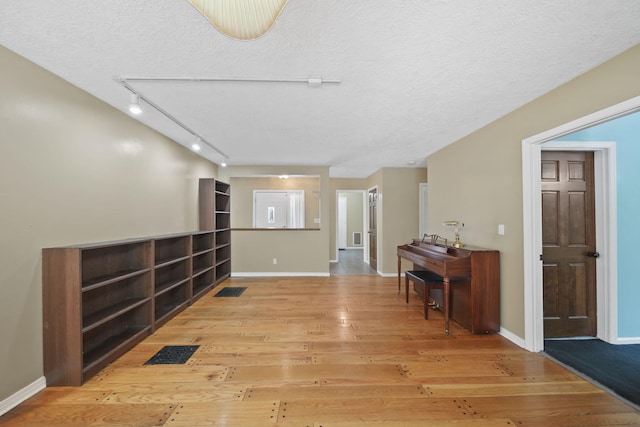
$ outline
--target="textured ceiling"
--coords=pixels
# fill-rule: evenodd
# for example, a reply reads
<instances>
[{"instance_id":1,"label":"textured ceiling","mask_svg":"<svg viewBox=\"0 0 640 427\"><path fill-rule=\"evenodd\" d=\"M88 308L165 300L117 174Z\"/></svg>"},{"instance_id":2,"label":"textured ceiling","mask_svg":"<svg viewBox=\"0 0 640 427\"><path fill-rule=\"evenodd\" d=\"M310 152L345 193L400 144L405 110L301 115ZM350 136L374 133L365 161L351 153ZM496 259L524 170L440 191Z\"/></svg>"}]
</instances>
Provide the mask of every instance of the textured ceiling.
<instances>
[{"instance_id":1,"label":"textured ceiling","mask_svg":"<svg viewBox=\"0 0 640 427\"><path fill-rule=\"evenodd\" d=\"M134 82L130 85L226 154L230 165L304 165L329 166L331 177L365 177L382 167L402 167L413 161L424 167L426 156L570 80L640 42L640 0L404 0L289 0L272 29L255 41L237 41L222 34L186 0L63 0L0 0L0 43L126 113L130 94L114 77L151 77L305 79L312 77L340 80L340 84L312 87L298 83L214 82ZM192 135L148 107L137 119L187 147L194 141ZM205 146L200 153L218 164L223 158Z\"/></svg>"}]
</instances>

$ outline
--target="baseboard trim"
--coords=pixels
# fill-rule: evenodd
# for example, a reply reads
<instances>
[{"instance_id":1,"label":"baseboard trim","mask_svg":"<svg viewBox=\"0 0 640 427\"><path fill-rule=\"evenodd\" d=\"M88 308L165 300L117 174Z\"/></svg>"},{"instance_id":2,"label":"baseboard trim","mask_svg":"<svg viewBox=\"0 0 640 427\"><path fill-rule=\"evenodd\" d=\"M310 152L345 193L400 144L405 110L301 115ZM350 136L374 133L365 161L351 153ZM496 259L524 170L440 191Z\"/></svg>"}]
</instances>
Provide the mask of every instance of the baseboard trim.
<instances>
[{"instance_id":1,"label":"baseboard trim","mask_svg":"<svg viewBox=\"0 0 640 427\"><path fill-rule=\"evenodd\" d=\"M315 272L234 272L230 274L233 277L329 277L331 273Z\"/></svg>"},{"instance_id":2,"label":"baseboard trim","mask_svg":"<svg viewBox=\"0 0 640 427\"><path fill-rule=\"evenodd\" d=\"M0 416L8 412L40 391L46 388L46 380L44 376L42 376L32 383L10 396L6 399L0 402Z\"/></svg>"},{"instance_id":3,"label":"baseboard trim","mask_svg":"<svg viewBox=\"0 0 640 427\"><path fill-rule=\"evenodd\" d=\"M526 345L525 340L514 334L506 329L501 327L499 334L508 339L517 345L526 350ZM623 338L618 338L610 344L620 345L635 344L640 344L640 337L627 337Z\"/></svg>"},{"instance_id":4,"label":"baseboard trim","mask_svg":"<svg viewBox=\"0 0 640 427\"><path fill-rule=\"evenodd\" d=\"M515 344L519 346L524 349L526 349L525 342L526 341L508 330L502 327L501 326L499 333L502 336L511 341Z\"/></svg>"},{"instance_id":5,"label":"baseboard trim","mask_svg":"<svg viewBox=\"0 0 640 427\"><path fill-rule=\"evenodd\" d=\"M640 344L640 337L626 337L620 338L621 337L617 338L614 344L626 345L629 344Z\"/></svg>"}]
</instances>

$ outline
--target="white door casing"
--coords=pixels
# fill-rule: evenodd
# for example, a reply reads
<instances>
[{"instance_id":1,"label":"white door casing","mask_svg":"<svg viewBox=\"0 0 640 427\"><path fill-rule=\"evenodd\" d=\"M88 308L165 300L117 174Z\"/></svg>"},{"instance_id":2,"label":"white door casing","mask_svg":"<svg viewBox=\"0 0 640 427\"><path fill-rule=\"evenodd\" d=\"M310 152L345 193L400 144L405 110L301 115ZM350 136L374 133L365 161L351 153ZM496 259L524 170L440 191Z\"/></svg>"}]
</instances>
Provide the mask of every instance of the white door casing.
<instances>
[{"instance_id":1,"label":"white door casing","mask_svg":"<svg viewBox=\"0 0 640 427\"><path fill-rule=\"evenodd\" d=\"M594 151L595 163L596 219L596 242L599 252L604 255L598 260L597 269L598 329L597 336L604 341L614 343L618 341L617 314L617 219L615 142L580 142L552 141L557 138L633 112L640 109L640 96L629 100L525 139L522 142L523 210L524 293L525 321L525 349L536 352L542 351L544 346L543 315L542 266L539 256L542 252L540 181L540 154L542 150L569 150Z\"/></svg>"}]
</instances>

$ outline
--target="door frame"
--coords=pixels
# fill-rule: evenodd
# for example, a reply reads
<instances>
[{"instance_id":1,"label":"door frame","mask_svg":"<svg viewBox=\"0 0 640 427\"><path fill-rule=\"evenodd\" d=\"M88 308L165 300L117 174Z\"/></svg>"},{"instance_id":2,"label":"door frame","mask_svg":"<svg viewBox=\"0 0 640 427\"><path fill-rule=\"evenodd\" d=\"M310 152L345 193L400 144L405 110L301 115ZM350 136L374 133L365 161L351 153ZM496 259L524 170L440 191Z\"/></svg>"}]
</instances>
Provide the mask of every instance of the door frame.
<instances>
[{"instance_id":1,"label":"door frame","mask_svg":"<svg viewBox=\"0 0 640 427\"><path fill-rule=\"evenodd\" d=\"M368 205L369 201L368 196L371 191L375 190L377 195L376 204L376 219L377 223L376 228L376 248L377 252L376 254L377 266L376 270L379 275L380 273L380 265L381 257L379 241L379 234L381 230L380 226L382 222L381 215L381 196L378 185L374 185L366 190L365 195L365 232L368 233L369 229L369 210ZM365 262L370 265L369 259L370 257L369 237L367 233L366 239L367 243L365 253Z\"/></svg>"},{"instance_id":2,"label":"door frame","mask_svg":"<svg viewBox=\"0 0 640 427\"><path fill-rule=\"evenodd\" d=\"M522 140L523 216L523 229L525 333L525 348L536 353L544 349L542 275L542 264L538 257L542 252L541 216L540 153L543 149L594 151L594 157L596 201L596 243L604 255L597 262L597 317L597 336L604 341L615 344L618 340L617 303L617 211L615 143L607 142L568 142L552 141L557 138L640 110L640 96L639 96L572 121Z\"/></svg>"}]
</instances>

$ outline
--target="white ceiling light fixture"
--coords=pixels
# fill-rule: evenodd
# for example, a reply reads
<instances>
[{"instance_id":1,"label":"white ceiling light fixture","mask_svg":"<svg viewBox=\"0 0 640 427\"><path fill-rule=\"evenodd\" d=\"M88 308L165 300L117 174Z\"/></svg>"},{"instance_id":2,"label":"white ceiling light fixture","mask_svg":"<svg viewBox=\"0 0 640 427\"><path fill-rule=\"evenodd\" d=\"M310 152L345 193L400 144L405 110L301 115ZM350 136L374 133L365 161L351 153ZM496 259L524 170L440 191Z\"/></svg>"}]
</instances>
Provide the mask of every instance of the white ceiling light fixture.
<instances>
[{"instance_id":1,"label":"white ceiling light fixture","mask_svg":"<svg viewBox=\"0 0 640 427\"><path fill-rule=\"evenodd\" d=\"M113 79L127 89L131 94L132 101L130 105L129 110L133 113L131 108L134 104L134 99L139 108L140 100L141 100L154 109L179 126L191 135L197 139L191 146L194 151L198 151L202 148L201 144L203 144L210 148L223 158L222 162L225 163L229 156L207 141L185 124L140 93L141 92L135 90L132 86L128 84L127 79L118 77ZM195 144L200 148L194 148Z\"/></svg>"},{"instance_id":2,"label":"white ceiling light fixture","mask_svg":"<svg viewBox=\"0 0 640 427\"><path fill-rule=\"evenodd\" d=\"M336 85L341 84L341 80L327 79L320 77L296 78L251 78L241 77L237 78L227 77L146 77L114 77L114 80L127 89L131 94L131 102L128 110L135 115L139 115L142 111L140 104L141 100L182 128L190 134L198 139L190 145L192 150L197 152L201 150L203 144L207 146L223 157L221 167L226 167L226 161L229 157L219 149L204 139L196 132L165 110L135 89L132 84L138 82L150 82L165 83L178 82L203 83L228 82L280 84L304 84L310 87L316 88L325 85Z\"/></svg>"},{"instance_id":3,"label":"white ceiling light fixture","mask_svg":"<svg viewBox=\"0 0 640 427\"><path fill-rule=\"evenodd\" d=\"M132 92L131 97L131 101L129 107L129 112L135 115L139 115L142 113L142 109L140 105L140 100L138 95Z\"/></svg>"},{"instance_id":4,"label":"white ceiling light fixture","mask_svg":"<svg viewBox=\"0 0 640 427\"><path fill-rule=\"evenodd\" d=\"M197 152L201 150L201 146L200 144L201 138L198 136L196 136L194 141L191 146L192 150Z\"/></svg>"},{"instance_id":5,"label":"white ceiling light fixture","mask_svg":"<svg viewBox=\"0 0 640 427\"><path fill-rule=\"evenodd\" d=\"M272 28L285 6L288 0L188 0L218 31L231 38L239 40L254 40L262 36Z\"/></svg>"}]
</instances>

